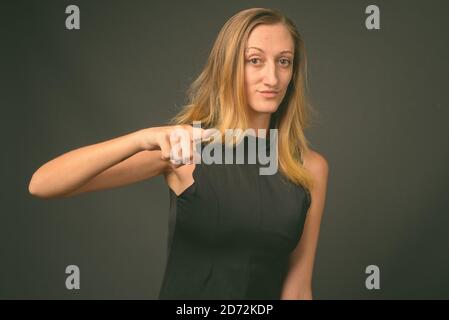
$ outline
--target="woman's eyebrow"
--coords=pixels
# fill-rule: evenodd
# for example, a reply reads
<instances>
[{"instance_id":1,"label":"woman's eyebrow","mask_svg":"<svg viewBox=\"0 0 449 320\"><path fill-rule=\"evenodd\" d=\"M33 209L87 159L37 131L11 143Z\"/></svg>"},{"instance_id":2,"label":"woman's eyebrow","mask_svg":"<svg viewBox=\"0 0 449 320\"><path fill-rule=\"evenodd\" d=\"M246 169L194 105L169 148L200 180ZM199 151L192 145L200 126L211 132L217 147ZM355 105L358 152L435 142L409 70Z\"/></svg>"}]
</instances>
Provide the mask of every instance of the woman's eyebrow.
<instances>
[{"instance_id":1,"label":"woman's eyebrow","mask_svg":"<svg viewBox=\"0 0 449 320\"><path fill-rule=\"evenodd\" d=\"M256 49L262 52L264 52L263 50L257 47L247 47L246 50L247 51L252 48ZM279 53L281 54L285 53L289 53L294 54L289 50L284 50Z\"/></svg>"}]
</instances>

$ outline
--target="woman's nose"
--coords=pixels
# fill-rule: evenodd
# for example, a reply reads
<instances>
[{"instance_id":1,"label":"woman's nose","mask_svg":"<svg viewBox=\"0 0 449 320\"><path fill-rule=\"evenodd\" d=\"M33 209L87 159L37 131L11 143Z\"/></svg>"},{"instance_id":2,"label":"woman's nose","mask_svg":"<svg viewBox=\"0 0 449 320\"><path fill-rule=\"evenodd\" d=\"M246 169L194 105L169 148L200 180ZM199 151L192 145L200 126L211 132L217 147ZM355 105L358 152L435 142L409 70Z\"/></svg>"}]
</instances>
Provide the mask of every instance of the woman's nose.
<instances>
[{"instance_id":1,"label":"woman's nose","mask_svg":"<svg viewBox=\"0 0 449 320\"><path fill-rule=\"evenodd\" d=\"M274 63L268 63L264 71L265 72L264 77L264 84L268 85L266 86L274 87L277 85L278 81L277 71L276 66Z\"/></svg>"}]
</instances>

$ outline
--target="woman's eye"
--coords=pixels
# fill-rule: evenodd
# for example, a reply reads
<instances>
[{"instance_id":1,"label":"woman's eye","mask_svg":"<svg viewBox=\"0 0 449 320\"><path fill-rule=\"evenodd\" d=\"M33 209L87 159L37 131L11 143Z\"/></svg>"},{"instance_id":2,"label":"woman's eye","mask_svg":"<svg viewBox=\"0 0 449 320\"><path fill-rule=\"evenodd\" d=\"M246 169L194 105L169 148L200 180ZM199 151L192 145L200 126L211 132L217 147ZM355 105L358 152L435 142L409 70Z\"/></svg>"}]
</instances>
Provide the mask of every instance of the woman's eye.
<instances>
[{"instance_id":1,"label":"woman's eye","mask_svg":"<svg viewBox=\"0 0 449 320\"><path fill-rule=\"evenodd\" d=\"M280 63L285 66L289 66L290 64L290 60L286 59L281 59L279 60L284 61L284 63Z\"/></svg>"},{"instance_id":2,"label":"woman's eye","mask_svg":"<svg viewBox=\"0 0 449 320\"><path fill-rule=\"evenodd\" d=\"M258 58L250 58L248 61L251 63L255 61L261 60Z\"/></svg>"}]
</instances>

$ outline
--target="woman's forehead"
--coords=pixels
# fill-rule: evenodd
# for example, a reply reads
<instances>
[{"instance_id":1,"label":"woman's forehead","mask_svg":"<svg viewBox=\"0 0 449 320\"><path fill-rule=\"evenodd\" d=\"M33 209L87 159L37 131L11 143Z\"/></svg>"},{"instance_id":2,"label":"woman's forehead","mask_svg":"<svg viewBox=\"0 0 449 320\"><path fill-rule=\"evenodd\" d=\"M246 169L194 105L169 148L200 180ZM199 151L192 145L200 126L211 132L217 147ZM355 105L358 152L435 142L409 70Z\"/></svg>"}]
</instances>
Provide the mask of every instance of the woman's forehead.
<instances>
[{"instance_id":1,"label":"woman's forehead","mask_svg":"<svg viewBox=\"0 0 449 320\"><path fill-rule=\"evenodd\" d=\"M288 30L285 26L278 24L280 25L260 25L254 28L250 34L247 42L246 51L254 50L266 53L269 51L281 52L286 51L294 52L294 47L293 38Z\"/></svg>"}]
</instances>

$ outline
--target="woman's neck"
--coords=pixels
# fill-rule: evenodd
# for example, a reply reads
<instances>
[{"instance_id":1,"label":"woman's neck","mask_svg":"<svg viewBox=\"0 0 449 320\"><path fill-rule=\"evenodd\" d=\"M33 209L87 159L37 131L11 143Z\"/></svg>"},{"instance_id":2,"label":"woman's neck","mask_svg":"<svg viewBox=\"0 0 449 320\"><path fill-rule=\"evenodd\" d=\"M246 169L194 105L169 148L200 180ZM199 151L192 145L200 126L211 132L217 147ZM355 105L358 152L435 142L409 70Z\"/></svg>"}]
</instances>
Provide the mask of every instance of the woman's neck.
<instances>
[{"instance_id":1,"label":"woman's neck","mask_svg":"<svg viewBox=\"0 0 449 320\"><path fill-rule=\"evenodd\" d=\"M250 116L248 122L248 128L253 129L255 133L256 136L264 138L268 135L269 135L269 127L270 123L271 115L270 113L257 113L253 112Z\"/></svg>"}]
</instances>

